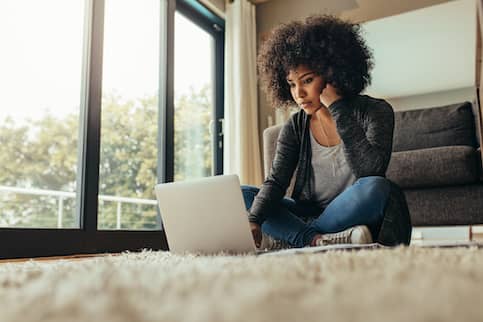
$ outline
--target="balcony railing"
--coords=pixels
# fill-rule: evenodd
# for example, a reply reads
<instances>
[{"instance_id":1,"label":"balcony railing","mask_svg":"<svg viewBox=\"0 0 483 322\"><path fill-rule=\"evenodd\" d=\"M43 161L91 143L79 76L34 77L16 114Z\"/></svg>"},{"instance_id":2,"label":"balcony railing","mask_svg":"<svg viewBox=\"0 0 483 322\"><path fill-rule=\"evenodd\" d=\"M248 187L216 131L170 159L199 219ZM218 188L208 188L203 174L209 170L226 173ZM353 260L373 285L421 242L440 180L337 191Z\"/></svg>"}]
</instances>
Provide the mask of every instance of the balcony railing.
<instances>
[{"instance_id":1,"label":"balcony railing","mask_svg":"<svg viewBox=\"0 0 483 322\"><path fill-rule=\"evenodd\" d=\"M57 228L62 228L63 212L63 208L64 200L68 198L76 198L76 192L68 192L52 190L28 188L21 188L4 186L0 186L0 192L4 192L21 194L43 196L49 196L54 197L58 199L57 222ZM112 196L104 195L99 195L99 201L108 201L117 203L116 216L116 229L121 229L122 215L122 204L125 203L149 205L157 205L157 200L123 197Z\"/></svg>"}]
</instances>

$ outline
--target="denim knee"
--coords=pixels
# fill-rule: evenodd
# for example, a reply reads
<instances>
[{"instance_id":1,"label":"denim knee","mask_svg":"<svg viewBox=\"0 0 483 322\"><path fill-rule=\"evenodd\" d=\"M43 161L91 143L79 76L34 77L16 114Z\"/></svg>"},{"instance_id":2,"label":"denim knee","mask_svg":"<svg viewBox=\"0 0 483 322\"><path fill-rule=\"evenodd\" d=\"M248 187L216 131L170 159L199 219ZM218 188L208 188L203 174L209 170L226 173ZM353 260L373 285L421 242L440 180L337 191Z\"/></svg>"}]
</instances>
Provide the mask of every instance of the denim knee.
<instances>
[{"instance_id":1,"label":"denim knee","mask_svg":"<svg viewBox=\"0 0 483 322\"><path fill-rule=\"evenodd\" d=\"M245 191L247 192L258 193L258 192L260 189L258 187L249 185L242 185L240 186L242 191L245 192Z\"/></svg>"},{"instance_id":2,"label":"denim knee","mask_svg":"<svg viewBox=\"0 0 483 322\"><path fill-rule=\"evenodd\" d=\"M253 203L255 197L258 193L260 189L254 186L246 185L241 185L241 189L243 197L245 204L246 209L249 210L251 207Z\"/></svg>"},{"instance_id":3,"label":"denim knee","mask_svg":"<svg viewBox=\"0 0 483 322\"><path fill-rule=\"evenodd\" d=\"M370 176L366 177L362 177L357 180L355 184L362 185L364 185L366 189L371 189L372 191L370 192L379 192L383 194L383 196L387 198L388 195L390 190L390 184L389 180L384 177L380 176Z\"/></svg>"}]
</instances>

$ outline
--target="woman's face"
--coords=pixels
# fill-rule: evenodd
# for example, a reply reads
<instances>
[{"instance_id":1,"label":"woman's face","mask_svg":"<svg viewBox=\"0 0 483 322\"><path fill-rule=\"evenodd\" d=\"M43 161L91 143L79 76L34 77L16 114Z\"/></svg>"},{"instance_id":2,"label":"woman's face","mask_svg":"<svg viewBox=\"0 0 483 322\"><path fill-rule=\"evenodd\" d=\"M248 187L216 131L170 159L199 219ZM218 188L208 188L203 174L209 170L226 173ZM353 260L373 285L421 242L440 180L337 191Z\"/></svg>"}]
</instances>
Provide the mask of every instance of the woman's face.
<instances>
[{"instance_id":1,"label":"woman's face","mask_svg":"<svg viewBox=\"0 0 483 322\"><path fill-rule=\"evenodd\" d=\"M320 95L325 86L325 83L321 76L317 74L304 65L301 65L289 72L287 76L287 81L289 85L291 94L295 102L309 115L311 115L317 111L322 105L320 101Z\"/></svg>"}]
</instances>

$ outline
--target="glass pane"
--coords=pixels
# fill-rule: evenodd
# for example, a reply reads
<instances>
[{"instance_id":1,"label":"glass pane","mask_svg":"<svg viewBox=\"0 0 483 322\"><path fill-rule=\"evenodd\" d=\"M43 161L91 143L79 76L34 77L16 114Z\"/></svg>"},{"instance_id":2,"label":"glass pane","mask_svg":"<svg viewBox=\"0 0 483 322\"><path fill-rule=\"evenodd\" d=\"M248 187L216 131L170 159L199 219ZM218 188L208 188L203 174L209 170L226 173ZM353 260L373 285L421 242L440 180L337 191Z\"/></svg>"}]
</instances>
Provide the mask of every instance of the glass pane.
<instances>
[{"instance_id":1,"label":"glass pane","mask_svg":"<svg viewBox=\"0 0 483 322\"><path fill-rule=\"evenodd\" d=\"M175 19L175 68L174 72L175 84L174 91L175 99L174 106L175 110L174 119L174 147L175 151L174 170L174 180L179 181L213 175L213 142L210 128L212 124L214 112L214 101L213 97L214 81L213 73L214 41L213 37L182 15L176 12Z\"/></svg>"},{"instance_id":2,"label":"glass pane","mask_svg":"<svg viewBox=\"0 0 483 322\"><path fill-rule=\"evenodd\" d=\"M76 210L76 186L78 146L79 113L80 109L84 14L84 1L76 0L1 0L0 5L0 40L2 45L0 55L0 227L49 228L78 228L80 223Z\"/></svg>"},{"instance_id":3,"label":"glass pane","mask_svg":"<svg viewBox=\"0 0 483 322\"><path fill-rule=\"evenodd\" d=\"M161 229L157 213L157 205L153 189L157 181L156 171L157 159L158 108L160 23L160 0L145 1L127 0L106 0L105 5L105 22L103 68L101 138L98 229Z\"/></svg>"}]
</instances>

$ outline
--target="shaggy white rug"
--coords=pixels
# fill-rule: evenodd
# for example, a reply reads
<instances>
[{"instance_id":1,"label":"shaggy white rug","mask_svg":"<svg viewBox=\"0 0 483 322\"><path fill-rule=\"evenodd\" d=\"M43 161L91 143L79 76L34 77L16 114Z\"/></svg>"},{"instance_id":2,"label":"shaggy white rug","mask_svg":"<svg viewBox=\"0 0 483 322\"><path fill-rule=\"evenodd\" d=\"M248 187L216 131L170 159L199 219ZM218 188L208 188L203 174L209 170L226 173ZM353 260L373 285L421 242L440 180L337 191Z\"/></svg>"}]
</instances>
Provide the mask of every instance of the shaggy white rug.
<instances>
[{"instance_id":1,"label":"shaggy white rug","mask_svg":"<svg viewBox=\"0 0 483 322\"><path fill-rule=\"evenodd\" d=\"M234 321L262 322L275 321L369 321L373 322L464 321L483 321L483 249L469 248L437 249L410 248L364 250L355 252L343 251L285 256L212 256L178 256L163 252L128 253L117 256L99 257L72 261L62 260L48 262L0 263L0 321L53 321L195 321L199 322Z\"/></svg>"}]
</instances>

